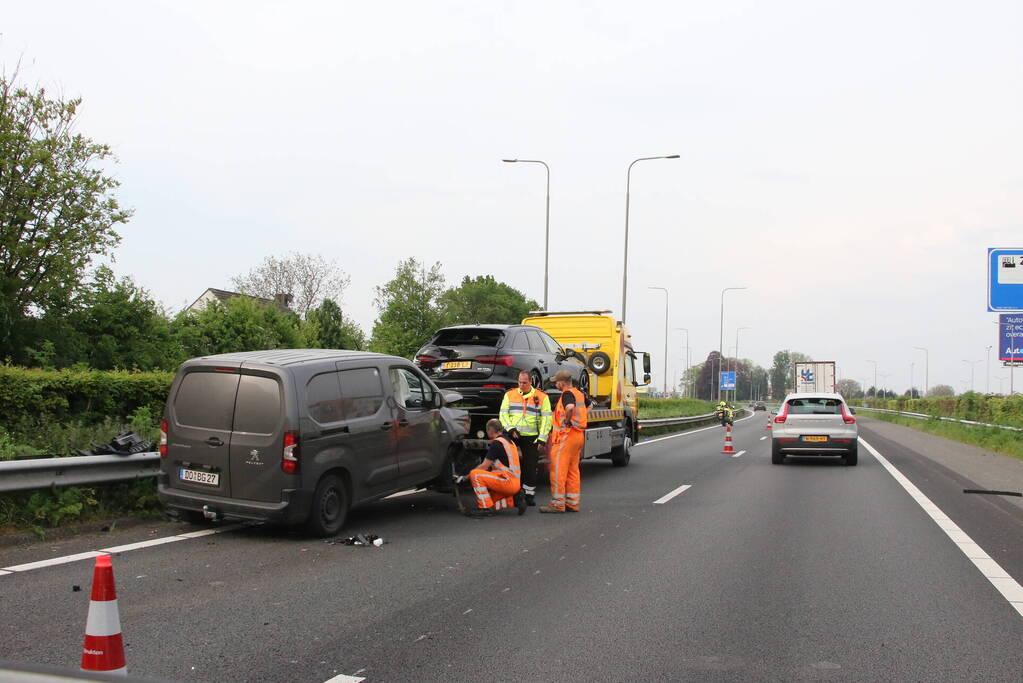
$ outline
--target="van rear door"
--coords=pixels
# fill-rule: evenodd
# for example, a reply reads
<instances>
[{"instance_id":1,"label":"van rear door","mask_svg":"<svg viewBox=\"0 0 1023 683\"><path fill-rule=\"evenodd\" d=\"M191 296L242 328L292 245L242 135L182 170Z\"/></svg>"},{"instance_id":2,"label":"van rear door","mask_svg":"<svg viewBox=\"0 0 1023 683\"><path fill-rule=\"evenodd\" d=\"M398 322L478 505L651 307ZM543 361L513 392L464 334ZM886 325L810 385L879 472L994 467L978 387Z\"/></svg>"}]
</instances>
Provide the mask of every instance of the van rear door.
<instances>
[{"instance_id":1,"label":"van rear door","mask_svg":"<svg viewBox=\"0 0 1023 683\"><path fill-rule=\"evenodd\" d=\"M281 467L285 420L283 395L281 378L273 374L242 368L234 408L233 429L229 446L230 460L231 494L233 498L257 501L280 502L282 489L298 487L298 476L284 472Z\"/></svg>"},{"instance_id":2,"label":"van rear door","mask_svg":"<svg viewBox=\"0 0 1023 683\"><path fill-rule=\"evenodd\" d=\"M168 487L201 492L227 497L232 496L229 457L232 427L240 375L236 363L233 368L229 364L216 367L190 366L183 371L168 403L168 444L167 455L163 465Z\"/></svg>"}]
</instances>

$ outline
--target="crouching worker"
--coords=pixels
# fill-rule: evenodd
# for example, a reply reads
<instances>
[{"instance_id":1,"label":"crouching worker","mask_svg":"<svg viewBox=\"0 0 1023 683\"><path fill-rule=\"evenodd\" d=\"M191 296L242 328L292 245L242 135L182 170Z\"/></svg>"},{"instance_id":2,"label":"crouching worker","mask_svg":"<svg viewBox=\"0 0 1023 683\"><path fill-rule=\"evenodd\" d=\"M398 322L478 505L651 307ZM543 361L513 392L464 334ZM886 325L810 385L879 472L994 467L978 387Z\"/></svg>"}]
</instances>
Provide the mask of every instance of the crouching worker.
<instances>
[{"instance_id":1,"label":"crouching worker","mask_svg":"<svg viewBox=\"0 0 1023 683\"><path fill-rule=\"evenodd\" d=\"M490 419L485 426L488 438L492 440L486 455L480 466L468 473L478 504L478 509L466 513L475 517L492 516L497 511L516 506L519 515L525 514L526 502L521 489L521 471L519 450L498 419Z\"/></svg>"}]
</instances>

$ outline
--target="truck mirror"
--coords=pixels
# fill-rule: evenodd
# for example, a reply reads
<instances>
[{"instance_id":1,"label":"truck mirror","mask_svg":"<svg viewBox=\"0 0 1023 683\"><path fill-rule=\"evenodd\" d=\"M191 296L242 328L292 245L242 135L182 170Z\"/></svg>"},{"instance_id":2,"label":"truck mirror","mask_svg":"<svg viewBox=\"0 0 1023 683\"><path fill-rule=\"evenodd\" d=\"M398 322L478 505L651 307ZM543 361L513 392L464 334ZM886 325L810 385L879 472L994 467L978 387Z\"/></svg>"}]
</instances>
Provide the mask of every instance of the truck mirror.
<instances>
[{"instance_id":1,"label":"truck mirror","mask_svg":"<svg viewBox=\"0 0 1023 683\"><path fill-rule=\"evenodd\" d=\"M651 359L649 353L643 353L643 369L647 376L646 380L649 384L649 374L651 371Z\"/></svg>"},{"instance_id":2,"label":"truck mirror","mask_svg":"<svg viewBox=\"0 0 1023 683\"><path fill-rule=\"evenodd\" d=\"M651 376L649 373L645 373L644 376L644 381L643 385L649 385L651 382Z\"/></svg>"}]
</instances>

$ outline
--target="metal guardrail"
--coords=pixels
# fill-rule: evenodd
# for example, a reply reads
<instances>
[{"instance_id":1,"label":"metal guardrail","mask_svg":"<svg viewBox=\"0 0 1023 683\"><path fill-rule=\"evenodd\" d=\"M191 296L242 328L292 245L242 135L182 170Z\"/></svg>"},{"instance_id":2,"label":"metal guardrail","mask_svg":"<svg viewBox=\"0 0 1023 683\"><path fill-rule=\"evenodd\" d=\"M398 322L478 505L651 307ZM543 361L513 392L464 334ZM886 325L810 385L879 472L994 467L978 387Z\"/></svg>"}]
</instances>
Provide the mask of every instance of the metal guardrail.
<instances>
[{"instance_id":1,"label":"metal guardrail","mask_svg":"<svg viewBox=\"0 0 1023 683\"><path fill-rule=\"evenodd\" d=\"M134 480L156 476L160 470L160 456L158 452L147 452L124 456L114 455L77 456L0 462L0 493L7 493L59 486L71 486Z\"/></svg>"},{"instance_id":2,"label":"metal guardrail","mask_svg":"<svg viewBox=\"0 0 1023 683\"><path fill-rule=\"evenodd\" d=\"M921 419L937 419L943 421L965 424L975 426L979 426L1003 429L1012 431L1023 432L1023 428L1016 427L1005 425L992 424L969 420L965 420L954 418L902 411L875 408L860 406L854 406L855 410L861 410L885 413L906 416Z\"/></svg>"},{"instance_id":3,"label":"metal guardrail","mask_svg":"<svg viewBox=\"0 0 1023 683\"><path fill-rule=\"evenodd\" d=\"M717 420L717 411L703 415L667 418L661 418L641 419L637 421L640 428L650 428L667 427L687 424L691 424L706 421ZM736 409L736 417L747 411L746 409Z\"/></svg>"}]
</instances>

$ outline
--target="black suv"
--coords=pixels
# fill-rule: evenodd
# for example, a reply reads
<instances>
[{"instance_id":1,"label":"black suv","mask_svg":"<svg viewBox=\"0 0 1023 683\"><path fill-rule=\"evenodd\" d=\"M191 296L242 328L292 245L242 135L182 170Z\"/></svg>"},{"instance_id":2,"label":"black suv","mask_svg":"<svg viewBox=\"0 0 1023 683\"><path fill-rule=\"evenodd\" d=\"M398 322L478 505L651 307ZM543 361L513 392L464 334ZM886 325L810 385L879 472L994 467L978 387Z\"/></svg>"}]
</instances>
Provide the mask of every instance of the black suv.
<instances>
[{"instance_id":1,"label":"black suv","mask_svg":"<svg viewBox=\"0 0 1023 683\"><path fill-rule=\"evenodd\" d=\"M558 370L568 370L583 392L589 392L589 376L584 362L574 350L564 348L545 331L531 325L464 325L442 328L417 353L414 362L441 389L457 389L469 403L481 403L489 409L485 412L496 414L505 391L516 387L519 372L524 370L530 373L533 385L546 390L554 387L550 379Z\"/></svg>"}]
</instances>

